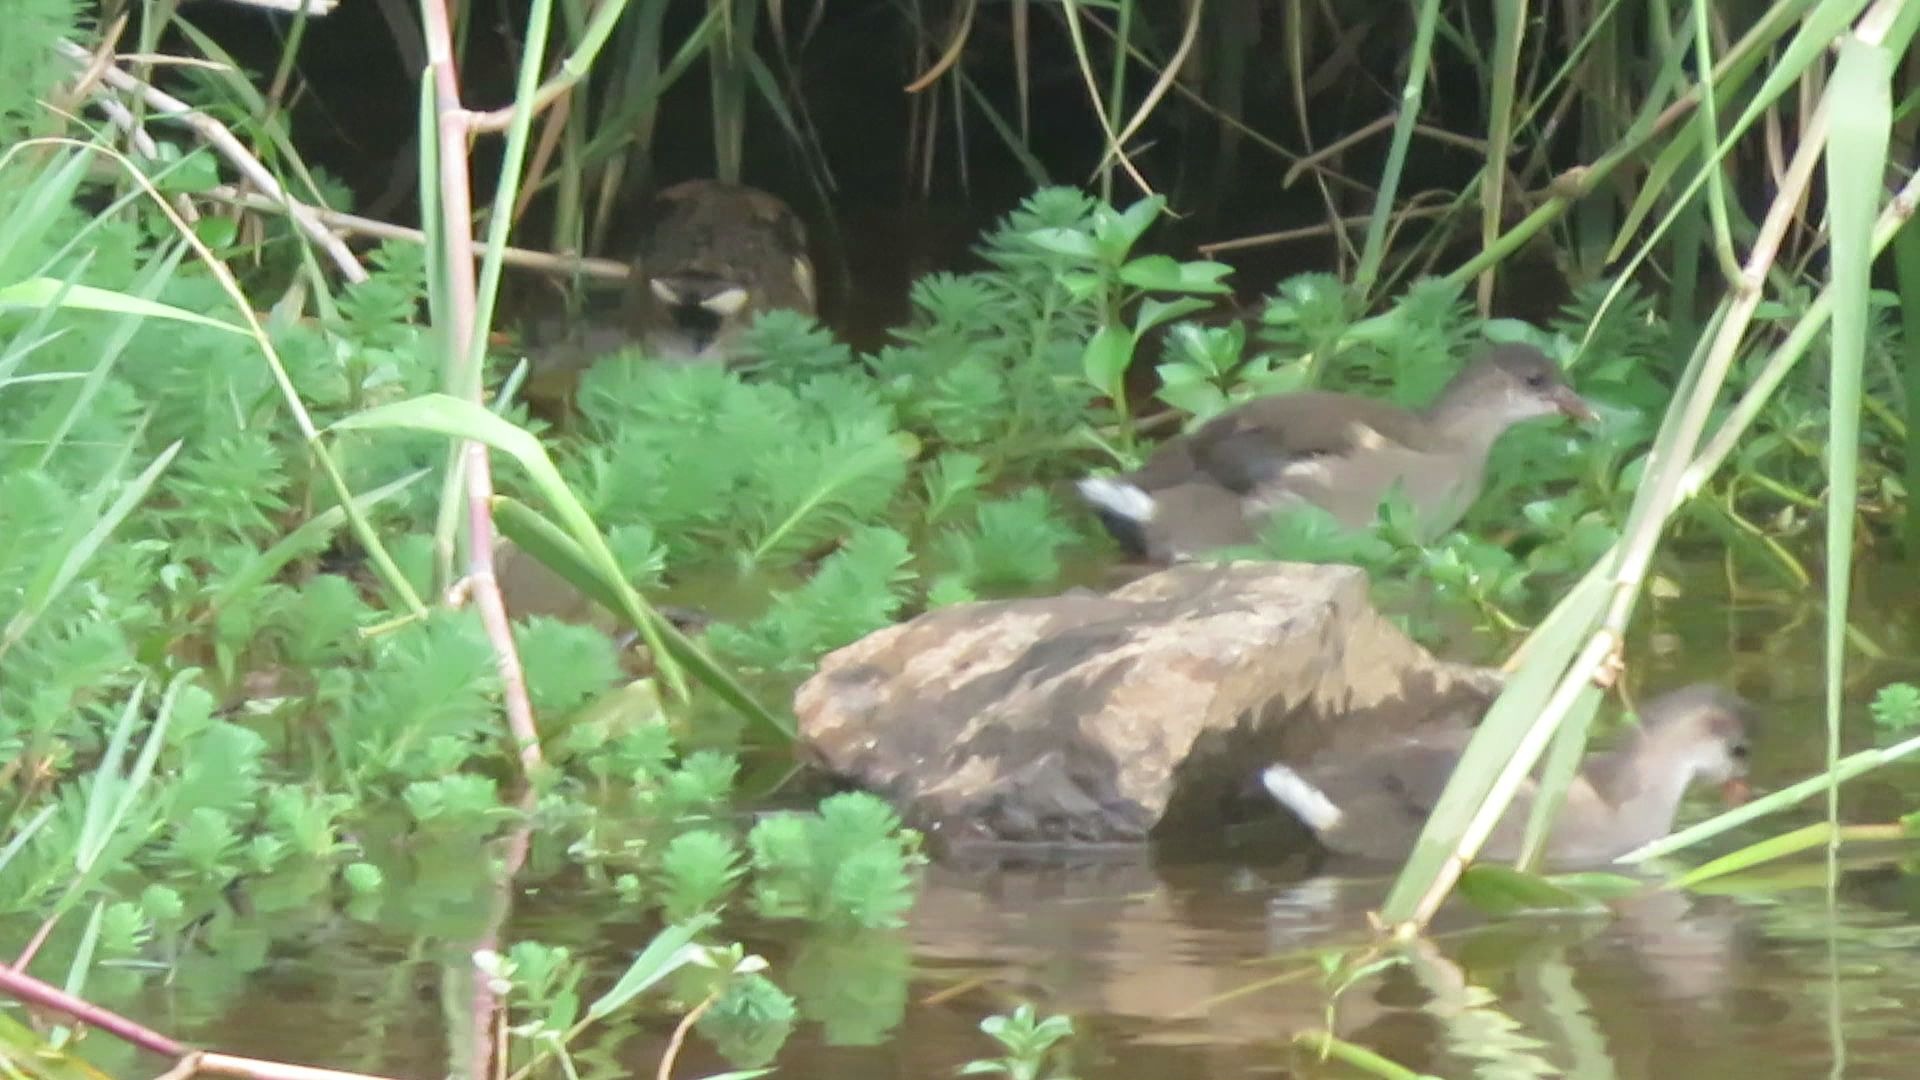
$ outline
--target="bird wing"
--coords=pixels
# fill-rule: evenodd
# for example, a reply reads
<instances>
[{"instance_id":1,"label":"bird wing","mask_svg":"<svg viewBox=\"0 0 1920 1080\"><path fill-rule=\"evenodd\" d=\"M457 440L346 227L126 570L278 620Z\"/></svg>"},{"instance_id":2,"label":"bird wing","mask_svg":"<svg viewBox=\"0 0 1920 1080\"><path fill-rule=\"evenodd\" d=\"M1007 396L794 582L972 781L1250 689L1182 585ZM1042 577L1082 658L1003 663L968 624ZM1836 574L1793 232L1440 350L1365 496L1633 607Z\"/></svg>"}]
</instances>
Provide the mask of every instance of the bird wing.
<instances>
[{"instance_id":1,"label":"bird wing","mask_svg":"<svg viewBox=\"0 0 1920 1080\"><path fill-rule=\"evenodd\" d=\"M1311 770L1308 777L1355 821L1384 830L1418 829L1437 802L1458 759L1459 748L1444 740L1433 741L1410 739L1322 770Z\"/></svg>"},{"instance_id":2,"label":"bird wing","mask_svg":"<svg viewBox=\"0 0 1920 1080\"><path fill-rule=\"evenodd\" d=\"M1415 415L1388 403L1347 394L1314 391L1285 394L1256 400L1215 418L1193 434L1187 452L1196 467L1230 490L1245 494L1282 478L1288 469L1326 457L1336 457L1392 446L1416 450L1431 442Z\"/></svg>"},{"instance_id":3,"label":"bird wing","mask_svg":"<svg viewBox=\"0 0 1920 1080\"><path fill-rule=\"evenodd\" d=\"M1381 778L1383 789L1392 793L1396 799L1409 813L1423 820L1437 803L1458 761L1459 747L1416 743L1403 755L1396 756L1391 769L1386 771Z\"/></svg>"}]
</instances>

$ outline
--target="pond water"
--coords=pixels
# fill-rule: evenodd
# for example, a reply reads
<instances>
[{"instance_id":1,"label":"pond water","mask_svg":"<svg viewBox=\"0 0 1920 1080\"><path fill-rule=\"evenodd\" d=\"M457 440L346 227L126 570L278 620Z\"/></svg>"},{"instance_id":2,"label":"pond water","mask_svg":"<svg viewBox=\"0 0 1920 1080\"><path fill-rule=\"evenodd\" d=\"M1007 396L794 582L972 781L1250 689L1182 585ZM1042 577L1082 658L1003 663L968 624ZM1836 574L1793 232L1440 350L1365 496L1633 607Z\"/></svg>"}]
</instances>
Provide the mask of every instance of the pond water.
<instances>
[{"instance_id":1,"label":"pond water","mask_svg":"<svg viewBox=\"0 0 1920 1080\"><path fill-rule=\"evenodd\" d=\"M940 1077L996 1048L976 1029L981 1018L1024 1002L1074 1018L1071 1072L1082 1080L1357 1076L1363 1073L1291 1047L1294 1033L1327 1029L1417 1070L1447 1077L1910 1077L1920 1043L1920 881L1899 850L1849 852L1831 899L1819 857L1705 894L1658 893L1619 904L1612 918L1482 919L1457 901L1444 911L1429 945L1347 987L1332 1011L1317 953L1365 947L1387 878L1316 873L1312 857L1249 848L1243 856L1183 862L1176 852L934 865L905 932L848 940L753 926L743 931L799 1000L804 1019L777 1060L779 1077ZM348 923L270 947L271 959L217 1009L185 1008L170 991L156 991L135 1014L171 1034L226 1051L401 1076L444 1076L447 1059L441 968L460 954L411 910L380 922ZM1705 585L1653 607L1636 647L1642 684L1656 688L1714 675L1761 703L1769 721L1756 738L1756 787L1773 788L1811 772L1820 754L1818 624L1789 593L1757 602L1752 593ZM595 980L612 980L648 938L650 923L552 884L520 900L509 936L565 945L592 961ZM1905 570L1863 583L1859 628L1878 657L1857 660L1850 747L1870 742L1863 703L1881 682L1917 676L1913 587ZM654 1075L672 1018L630 1015L583 1039L575 1063L582 1076ZM1913 808L1914 770L1897 768L1847 788L1843 816L1882 822ZM1812 805L1721 840L1721 850L1818 817ZM727 1066L695 1038L673 1074L704 1077ZM455 883L439 899L464 907Z\"/></svg>"}]
</instances>

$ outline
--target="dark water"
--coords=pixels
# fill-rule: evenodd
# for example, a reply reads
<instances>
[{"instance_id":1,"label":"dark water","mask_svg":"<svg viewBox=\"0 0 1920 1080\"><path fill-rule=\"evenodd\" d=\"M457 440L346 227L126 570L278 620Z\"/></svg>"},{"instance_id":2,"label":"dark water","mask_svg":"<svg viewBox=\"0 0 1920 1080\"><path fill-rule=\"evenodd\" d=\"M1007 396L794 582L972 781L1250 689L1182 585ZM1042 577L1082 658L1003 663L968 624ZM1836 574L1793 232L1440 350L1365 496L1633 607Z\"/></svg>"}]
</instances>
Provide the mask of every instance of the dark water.
<instances>
[{"instance_id":1,"label":"dark water","mask_svg":"<svg viewBox=\"0 0 1920 1080\"><path fill-rule=\"evenodd\" d=\"M1534 918L1488 922L1456 902L1442 913L1431 942L1330 995L1319 955L1369 946L1367 915L1383 898L1385 878L1311 875L1307 858L1255 851L1238 860L1180 864L1177 854L932 867L905 932L850 939L756 926L742 930L799 1002L804 1019L777 1061L780 1077L949 1077L960 1064L995 1052L976 1024L1023 1001L1074 1018L1071 1073L1082 1080L1363 1076L1291 1047L1293 1034L1328 1029L1416 1070L1446 1077L1913 1077L1920 1043L1920 881L1895 850L1849 852L1830 902L1819 857L1707 894L1658 893L1621 903L1611 918ZM336 921L293 946L268 945L270 961L214 1009L192 1007L180 989L152 994L141 1018L175 1035L232 1052L403 1076L445 1075L447 1026L442 971L460 952L415 909L370 924ZM1769 719L1757 739L1757 787L1777 787L1812 772L1820 755L1818 621L1793 594L1759 596L1709 579L1652 608L1633 649L1635 678L1647 689L1716 676L1761 703ZM567 946L592 965L590 996L614 979L651 933L651 925L606 903L551 886L520 900L511 936ZM1868 743L1864 703L1882 682L1916 676L1912 586L1902 570L1864 583L1859 629L1882 658L1856 657L1849 749ZM673 1018L629 1014L582 1039L574 1063L581 1076L654 1075ZM1847 788L1843 817L1884 822L1912 807L1914 769L1897 767ZM1721 840L1720 850L1817 818L1817 804ZM727 1066L696 1037L673 1075L707 1076ZM435 902L475 914L479 901L450 878Z\"/></svg>"}]
</instances>

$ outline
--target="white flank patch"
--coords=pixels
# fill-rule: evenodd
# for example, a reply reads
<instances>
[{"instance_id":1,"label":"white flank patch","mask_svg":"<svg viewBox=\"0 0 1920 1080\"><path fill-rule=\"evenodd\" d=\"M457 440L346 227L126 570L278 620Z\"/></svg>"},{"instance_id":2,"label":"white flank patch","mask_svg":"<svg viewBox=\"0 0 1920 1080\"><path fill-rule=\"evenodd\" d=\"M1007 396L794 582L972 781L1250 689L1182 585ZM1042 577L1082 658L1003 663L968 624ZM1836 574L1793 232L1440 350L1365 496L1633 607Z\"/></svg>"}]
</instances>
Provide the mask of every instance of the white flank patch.
<instances>
[{"instance_id":1,"label":"white flank patch","mask_svg":"<svg viewBox=\"0 0 1920 1080\"><path fill-rule=\"evenodd\" d=\"M1272 796L1290 810L1315 832L1323 832L1339 825L1343 818L1343 813L1323 792L1289 767L1276 764L1265 769L1261 775L1263 784Z\"/></svg>"},{"instance_id":2,"label":"white flank patch","mask_svg":"<svg viewBox=\"0 0 1920 1080\"><path fill-rule=\"evenodd\" d=\"M1387 445L1387 439L1377 430L1366 423L1355 421L1350 424L1350 433L1357 448L1364 450L1371 450L1378 449Z\"/></svg>"},{"instance_id":3,"label":"white flank patch","mask_svg":"<svg viewBox=\"0 0 1920 1080\"><path fill-rule=\"evenodd\" d=\"M1077 487L1082 497L1096 506L1135 522L1146 522L1153 519L1156 509L1155 500L1139 487L1104 477L1090 477L1078 481Z\"/></svg>"},{"instance_id":4,"label":"white flank patch","mask_svg":"<svg viewBox=\"0 0 1920 1080\"><path fill-rule=\"evenodd\" d=\"M1278 471L1282 483L1291 484L1305 482L1310 483L1325 484L1331 479L1327 459L1317 457L1290 461Z\"/></svg>"},{"instance_id":5,"label":"white flank patch","mask_svg":"<svg viewBox=\"0 0 1920 1080\"><path fill-rule=\"evenodd\" d=\"M700 306L711 312L724 318L737 315L745 306L749 297L745 289L736 286L727 288L701 301Z\"/></svg>"}]
</instances>

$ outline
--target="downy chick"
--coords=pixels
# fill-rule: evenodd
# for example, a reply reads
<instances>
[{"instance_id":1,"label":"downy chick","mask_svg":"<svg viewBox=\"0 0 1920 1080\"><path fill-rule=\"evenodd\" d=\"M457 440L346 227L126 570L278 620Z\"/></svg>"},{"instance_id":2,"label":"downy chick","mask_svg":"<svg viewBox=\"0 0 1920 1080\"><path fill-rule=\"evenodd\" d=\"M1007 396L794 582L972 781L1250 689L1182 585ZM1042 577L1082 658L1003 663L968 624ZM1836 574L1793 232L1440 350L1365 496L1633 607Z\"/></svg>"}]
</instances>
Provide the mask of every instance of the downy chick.
<instances>
[{"instance_id":1,"label":"downy chick","mask_svg":"<svg viewBox=\"0 0 1920 1080\"><path fill-rule=\"evenodd\" d=\"M815 284L804 227L797 215L780 199L748 186L696 178L667 188L655 195L646 211L626 306L627 325L649 359L685 363L726 363L733 359L739 335L759 312L785 308L811 316L816 310Z\"/></svg>"}]
</instances>

